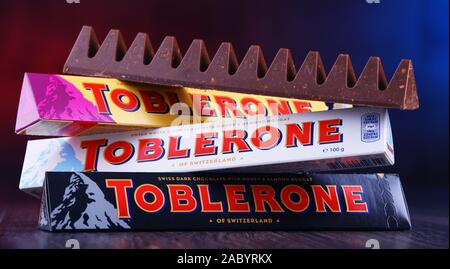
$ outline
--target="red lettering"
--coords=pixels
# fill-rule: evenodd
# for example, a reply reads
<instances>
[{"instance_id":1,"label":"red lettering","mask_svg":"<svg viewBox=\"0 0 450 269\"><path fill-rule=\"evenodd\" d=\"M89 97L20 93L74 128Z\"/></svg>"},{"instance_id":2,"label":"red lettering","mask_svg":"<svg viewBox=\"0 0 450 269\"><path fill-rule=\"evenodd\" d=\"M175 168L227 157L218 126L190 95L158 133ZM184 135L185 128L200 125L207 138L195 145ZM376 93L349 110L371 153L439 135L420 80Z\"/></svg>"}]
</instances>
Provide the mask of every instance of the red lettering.
<instances>
[{"instance_id":1,"label":"red lettering","mask_svg":"<svg viewBox=\"0 0 450 269\"><path fill-rule=\"evenodd\" d=\"M225 190L228 204L228 212L250 212L250 207L248 202L240 202L245 199L244 198L245 186L243 185L224 185Z\"/></svg>"},{"instance_id":2,"label":"red lettering","mask_svg":"<svg viewBox=\"0 0 450 269\"><path fill-rule=\"evenodd\" d=\"M213 117L217 116L216 113L215 109L211 108L210 101L210 97L207 95L194 94L192 95L193 101L193 108L195 115Z\"/></svg>"},{"instance_id":3,"label":"red lettering","mask_svg":"<svg viewBox=\"0 0 450 269\"><path fill-rule=\"evenodd\" d=\"M116 105L120 108L126 111L131 112L138 110L140 106L140 103L138 97L131 92L128 91L123 89L115 89L111 91L111 99L114 103ZM124 96L128 99L127 101L123 100Z\"/></svg>"},{"instance_id":4,"label":"red lettering","mask_svg":"<svg viewBox=\"0 0 450 269\"><path fill-rule=\"evenodd\" d=\"M149 91L139 90L142 100L143 104L147 113L155 113L164 114L168 112L169 112L169 107L167 103L165 101L163 96L159 93L153 91Z\"/></svg>"},{"instance_id":5,"label":"red lettering","mask_svg":"<svg viewBox=\"0 0 450 269\"><path fill-rule=\"evenodd\" d=\"M319 185L311 185L312 191L314 196L316 207L316 212L327 212L325 205L333 212L341 212L341 210L337 192L337 189L335 185L326 185L327 190L325 190Z\"/></svg>"},{"instance_id":6,"label":"red lettering","mask_svg":"<svg viewBox=\"0 0 450 269\"><path fill-rule=\"evenodd\" d=\"M342 126L342 120L340 119L330 119L332 120L327 120L319 121L319 144L323 144L341 142L343 141L343 134L339 133L339 127L337 126Z\"/></svg>"},{"instance_id":7,"label":"red lettering","mask_svg":"<svg viewBox=\"0 0 450 269\"><path fill-rule=\"evenodd\" d=\"M154 213L157 212L163 208L165 202L165 198L163 192L156 186L152 184L144 184L142 185L141 185L135 190L134 197L136 203L142 210L150 213ZM145 198L146 194L150 194L154 197L152 202L148 202Z\"/></svg>"},{"instance_id":8,"label":"red lettering","mask_svg":"<svg viewBox=\"0 0 450 269\"><path fill-rule=\"evenodd\" d=\"M210 198L209 190L209 186L206 184L200 184L198 185L197 185L199 192L200 199L201 203L201 208L202 212L223 212L223 207L222 202L212 202Z\"/></svg>"},{"instance_id":9,"label":"red lettering","mask_svg":"<svg viewBox=\"0 0 450 269\"><path fill-rule=\"evenodd\" d=\"M341 185L342 189L344 193L344 196L346 204L347 212L360 213L368 212L367 204L366 202L362 202L362 195L363 191L361 185L355 185L353 186L349 185Z\"/></svg>"},{"instance_id":10,"label":"red lettering","mask_svg":"<svg viewBox=\"0 0 450 269\"><path fill-rule=\"evenodd\" d=\"M254 146L262 150L267 150L272 148L276 146L280 142L282 135L279 129L276 128L271 126L266 126L256 129L251 138L251 141Z\"/></svg>"},{"instance_id":11,"label":"red lettering","mask_svg":"<svg viewBox=\"0 0 450 269\"><path fill-rule=\"evenodd\" d=\"M224 131L223 135L224 135L223 139L222 152L223 154L230 153L234 152L233 146L236 145L237 147L238 152L243 152L252 151L250 147L246 141L245 140L247 137L247 132L244 130L226 130L228 131Z\"/></svg>"},{"instance_id":12,"label":"red lettering","mask_svg":"<svg viewBox=\"0 0 450 269\"><path fill-rule=\"evenodd\" d=\"M268 99L267 101L269 105L269 107L272 113L272 115L283 115L292 114L292 110L291 109L288 101L286 100L279 100L279 102L276 102L278 101L272 99Z\"/></svg>"},{"instance_id":13,"label":"red lettering","mask_svg":"<svg viewBox=\"0 0 450 269\"><path fill-rule=\"evenodd\" d=\"M106 179L106 187L109 188L113 188L114 190L116 200L117 214L118 218L130 218L130 215L129 211L127 194L126 189L128 188L132 188L133 184L131 179Z\"/></svg>"},{"instance_id":14,"label":"red lettering","mask_svg":"<svg viewBox=\"0 0 450 269\"><path fill-rule=\"evenodd\" d=\"M96 171L97 169L97 163L99 151L99 148L107 145L107 139L97 139L99 140L94 140L82 141L80 145L81 148L86 149L86 154L84 166L84 171Z\"/></svg>"},{"instance_id":15,"label":"red lettering","mask_svg":"<svg viewBox=\"0 0 450 269\"><path fill-rule=\"evenodd\" d=\"M193 195L193 191L190 186L182 184L173 185L169 184L167 185L168 189L171 203L171 212L193 212L197 207L197 202Z\"/></svg>"},{"instance_id":16,"label":"red lettering","mask_svg":"<svg viewBox=\"0 0 450 269\"><path fill-rule=\"evenodd\" d=\"M281 207L279 203L275 200L275 191L272 186L266 185L251 185L255 206L255 211L258 212L266 212L265 207L264 205L267 204L270 208L271 212L282 212L284 211Z\"/></svg>"},{"instance_id":17,"label":"red lettering","mask_svg":"<svg viewBox=\"0 0 450 269\"><path fill-rule=\"evenodd\" d=\"M106 114L110 115L111 113L108 106L106 98L104 95L104 91L109 91L109 90L106 84L88 83L83 83L83 87L87 90L91 90L93 94L99 114Z\"/></svg>"},{"instance_id":18,"label":"red lettering","mask_svg":"<svg viewBox=\"0 0 450 269\"><path fill-rule=\"evenodd\" d=\"M151 161L160 160L158 159L162 158L165 152L163 145L164 145L164 141L162 139L154 138L151 138L147 139L143 139L139 140L139 146L137 162Z\"/></svg>"},{"instance_id":19,"label":"red lettering","mask_svg":"<svg viewBox=\"0 0 450 269\"><path fill-rule=\"evenodd\" d=\"M282 202L290 211L297 212L301 212L305 211L308 207L309 205L309 197L307 192L301 187L297 185L287 185L282 189L280 197ZM299 198L297 202L293 201L291 195L295 195Z\"/></svg>"},{"instance_id":20,"label":"red lettering","mask_svg":"<svg viewBox=\"0 0 450 269\"><path fill-rule=\"evenodd\" d=\"M214 146L214 140L211 138L217 138L217 133L215 132L208 132L210 133L205 133L197 134L196 136L195 149L194 156L200 156L213 155L217 154L217 146Z\"/></svg>"},{"instance_id":21,"label":"red lettering","mask_svg":"<svg viewBox=\"0 0 450 269\"><path fill-rule=\"evenodd\" d=\"M260 102L256 99L250 97L246 97L241 100L241 104L243 107L243 112L250 116L261 115L267 115L267 110L263 103ZM252 107L256 107L256 111L252 110Z\"/></svg>"},{"instance_id":22,"label":"red lettering","mask_svg":"<svg viewBox=\"0 0 450 269\"><path fill-rule=\"evenodd\" d=\"M303 122L301 128L300 125L294 123L286 125L286 146L287 148L292 147L297 147L297 141L299 141L301 145L305 146L312 145L313 143L313 129L314 123L312 122Z\"/></svg>"},{"instance_id":23,"label":"red lettering","mask_svg":"<svg viewBox=\"0 0 450 269\"><path fill-rule=\"evenodd\" d=\"M133 155L134 153L134 148L132 144L125 141L116 141L105 148L104 153L104 157L105 161L109 162L110 164L117 165L127 162ZM116 155L119 150L122 152L118 155Z\"/></svg>"},{"instance_id":24,"label":"red lettering","mask_svg":"<svg viewBox=\"0 0 450 269\"><path fill-rule=\"evenodd\" d=\"M214 96L215 99L219 107L222 117L244 117L244 116L241 111L238 110L240 109L237 109L235 100L229 97L223 96Z\"/></svg>"},{"instance_id":25,"label":"red lettering","mask_svg":"<svg viewBox=\"0 0 450 269\"><path fill-rule=\"evenodd\" d=\"M311 110L311 103L306 101L293 100L293 104L298 114L299 113L310 112Z\"/></svg>"},{"instance_id":26,"label":"red lettering","mask_svg":"<svg viewBox=\"0 0 450 269\"><path fill-rule=\"evenodd\" d=\"M172 92L166 92L167 98L168 96L168 101L171 107L172 106L175 104L180 102L177 94Z\"/></svg>"},{"instance_id":27,"label":"red lettering","mask_svg":"<svg viewBox=\"0 0 450 269\"><path fill-rule=\"evenodd\" d=\"M180 149L180 144L181 136L177 136L179 137L169 137L169 144L168 155L168 159L176 159L189 157L190 153L190 150L188 149Z\"/></svg>"}]
</instances>

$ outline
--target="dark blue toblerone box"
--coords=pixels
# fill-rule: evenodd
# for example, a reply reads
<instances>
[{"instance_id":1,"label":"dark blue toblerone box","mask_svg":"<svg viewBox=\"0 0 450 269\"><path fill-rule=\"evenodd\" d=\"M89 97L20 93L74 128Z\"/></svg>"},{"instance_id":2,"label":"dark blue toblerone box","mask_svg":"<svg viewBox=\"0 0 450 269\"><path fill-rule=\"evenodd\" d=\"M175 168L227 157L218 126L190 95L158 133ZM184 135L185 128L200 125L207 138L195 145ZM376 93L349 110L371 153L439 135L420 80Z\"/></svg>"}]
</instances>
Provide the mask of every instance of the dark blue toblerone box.
<instances>
[{"instance_id":1,"label":"dark blue toblerone box","mask_svg":"<svg viewBox=\"0 0 450 269\"><path fill-rule=\"evenodd\" d=\"M42 199L39 225L40 229L51 231L77 231L100 230L128 231L145 230L408 230L411 226L408 209L400 181L398 176L393 174L275 174L155 173L93 172L47 172Z\"/></svg>"}]
</instances>

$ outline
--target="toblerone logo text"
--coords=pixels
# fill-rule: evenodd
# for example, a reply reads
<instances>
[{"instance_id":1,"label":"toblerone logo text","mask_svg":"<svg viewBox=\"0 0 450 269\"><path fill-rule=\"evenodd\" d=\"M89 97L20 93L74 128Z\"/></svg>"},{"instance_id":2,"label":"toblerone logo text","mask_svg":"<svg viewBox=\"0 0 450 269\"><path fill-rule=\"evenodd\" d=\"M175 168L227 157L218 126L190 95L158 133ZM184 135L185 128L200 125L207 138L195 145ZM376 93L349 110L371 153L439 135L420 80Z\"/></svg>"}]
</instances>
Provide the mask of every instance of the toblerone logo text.
<instances>
[{"instance_id":1,"label":"toblerone logo text","mask_svg":"<svg viewBox=\"0 0 450 269\"><path fill-rule=\"evenodd\" d=\"M311 121L285 124L280 128L269 125L265 125L257 128L249 134L245 129L221 130L222 141L217 141L220 133L213 131L195 133L193 137L186 135L170 136L166 139L154 137L139 139L136 144L125 140L111 142L107 139L82 140L80 146L85 152L84 171L96 171L99 157L109 164L120 165L128 162L134 158L136 162L150 162L159 160L166 156L169 160L193 157L211 156L219 154L242 153L258 150L270 150L275 147L279 147L284 135L284 148L291 148L319 144L342 143L344 137L339 128L344 123L339 117L315 122ZM318 128L318 137L314 138L314 128ZM100 157L99 150L103 148L103 153ZM184 143L193 147L182 147Z\"/></svg>"},{"instance_id":2,"label":"toblerone logo text","mask_svg":"<svg viewBox=\"0 0 450 269\"><path fill-rule=\"evenodd\" d=\"M143 184L135 187L132 179L106 179L106 187L113 190L116 198L117 212L119 218L131 218L129 206L131 200L142 210L148 213L157 213L163 210L169 202L171 213L190 213L199 210L203 213L221 213L225 212L236 213L245 213L256 212L260 213L271 212L281 213L286 211L297 213L306 212L312 205L317 213L368 213L368 206L363 197L364 191L361 185L328 185L324 186L318 185L309 185L310 193L304 187L294 184L288 184L278 191L274 187L264 184L245 185L241 184L223 184L224 201L219 200L215 197L211 197L208 184L196 184L192 186L184 184L167 184L163 189L153 184ZM341 205L341 196L345 202L345 206ZM131 199L129 193L134 193Z\"/></svg>"},{"instance_id":3,"label":"toblerone logo text","mask_svg":"<svg viewBox=\"0 0 450 269\"><path fill-rule=\"evenodd\" d=\"M103 83L82 83L85 90L92 92L99 114L112 115L110 106L113 105L126 112L134 112L139 110L142 106L146 113L162 114L166 114L170 112L176 115L182 114L197 115L203 117L244 118L251 116L284 115L295 113L311 112L311 103L307 101L292 99L285 99L270 97L264 97L265 104L259 100L250 96L244 96L238 100L225 95L203 94L191 94L192 100L192 106L187 108L184 106L180 106L180 101L178 95L174 92L167 91L163 93L159 91L143 90L139 90L137 93L121 88L110 89L108 85ZM217 104L216 109L212 105L213 103ZM111 102L105 96L109 95Z\"/></svg>"}]
</instances>

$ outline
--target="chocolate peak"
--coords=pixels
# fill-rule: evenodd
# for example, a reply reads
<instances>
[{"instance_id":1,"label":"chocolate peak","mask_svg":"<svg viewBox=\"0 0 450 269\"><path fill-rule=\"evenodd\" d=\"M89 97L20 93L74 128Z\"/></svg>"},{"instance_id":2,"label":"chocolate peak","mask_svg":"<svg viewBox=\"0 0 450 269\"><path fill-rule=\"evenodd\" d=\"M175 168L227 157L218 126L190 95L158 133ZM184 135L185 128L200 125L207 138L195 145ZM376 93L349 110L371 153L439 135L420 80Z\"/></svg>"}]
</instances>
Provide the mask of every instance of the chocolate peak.
<instances>
[{"instance_id":1,"label":"chocolate peak","mask_svg":"<svg viewBox=\"0 0 450 269\"><path fill-rule=\"evenodd\" d=\"M355 75L349 55L340 54L327 76L319 52L309 52L299 70L295 68L290 51L286 49L280 49L271 64L267 65L261 48L255 44L250 47L240 64L230 43L223 43L211 59L203 41L197 39L193 41L183 57L175 37L167 36L155 52L147 34L139 33L128 50L119 30L110 30L101 46L91 26L83 26L81 31L64 66L64 73L92 76L112 77L124 80L174 86L181 86L208 89L216 89L243 93L304 99L308 100L405 109L417 109L419 105L413 69L411 60L402 60L390 81L386 79L379 57L370 57L359 78Z\"/></svg>"}]
</instances>

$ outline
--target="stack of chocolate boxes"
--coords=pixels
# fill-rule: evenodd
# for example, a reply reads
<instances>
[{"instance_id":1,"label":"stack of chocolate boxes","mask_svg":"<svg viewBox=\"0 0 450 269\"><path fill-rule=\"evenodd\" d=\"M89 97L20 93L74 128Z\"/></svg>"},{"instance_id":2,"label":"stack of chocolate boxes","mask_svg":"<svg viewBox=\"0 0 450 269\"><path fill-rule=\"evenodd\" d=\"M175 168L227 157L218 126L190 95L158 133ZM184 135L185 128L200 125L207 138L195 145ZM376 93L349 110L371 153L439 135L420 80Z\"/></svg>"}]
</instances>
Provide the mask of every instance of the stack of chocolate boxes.
<instances>
[{"instance_id":1,"label":"stack of chocolate boxes","mask_svg":"<svg viewBox=\"0 0 450 269\"><path fill-rule=\"evenodd\" d=\"M239 65L230 43L223 43L210 61L202 40L195 40L182 57L174 37L166 37L155 53L146 34L138 34L130 47L126 48L119 31L113 29L100 45L91 27L84 26L64 66L64 73L73 75L25 74L19 105L16 127L17 134L52 136L57 138L30 140L27 146L19 189L42 199L38 228L51 231L116 230L245 230L360 229L399 230L411 228L409 214L398 174L326 174L322 172L394 165L394 150L388 108L409 110L419 108L412 66L410 60L403 60L388 84L378 57L371 58L357 80L348 55L341 55L326 76L318 53L310 52L297 72L294 66L289 51L282 48L268 68L259 46L251 46Z\"/></svg>"}]
</instances>

